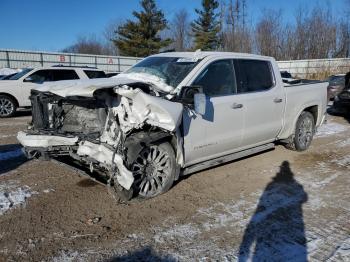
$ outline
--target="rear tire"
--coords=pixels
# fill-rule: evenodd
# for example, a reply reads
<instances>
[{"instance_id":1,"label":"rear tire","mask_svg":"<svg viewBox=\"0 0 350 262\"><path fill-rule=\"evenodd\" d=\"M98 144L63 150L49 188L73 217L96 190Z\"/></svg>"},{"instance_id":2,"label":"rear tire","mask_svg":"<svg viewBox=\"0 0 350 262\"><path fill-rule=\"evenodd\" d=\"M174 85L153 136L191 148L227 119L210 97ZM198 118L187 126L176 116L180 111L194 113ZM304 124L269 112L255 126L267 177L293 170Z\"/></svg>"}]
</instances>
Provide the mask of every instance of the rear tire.
<instances>
[{"instance_id":1,"label":"rear tire","mask_svg":"<svg viewBox=\"0 0 350 262\"><path fill-rule=\"evenodd\" d=\"M16 112L17 108L17 104L15 100L9 96L5 95L0 95L0 118L6 118L14 116Z\"/></svg>"},{"instance_id":2,"label":"rear tire","mask_svg":"<svg viewBox=\"0 0 350 262\"><path fill-rule=\"evenodd\" d=\"M135 192L137 192L140 197L146 199L155 197L168 191L171 187L175 179L176 171L176 162L174 150L170 143L164 141L163 143L146 146L139 154L132 165L131 169L135 177L134 186Z\"/></svg>"},{"instance_id":3,"label":"rear tire","mask_svg":"<svg viewBox=\"0 0 350 262\"><path fill-rule=\"evenodd\" d=\"M296 124L294 136L290 139L292 140L285 146L289 149L299 151L304 151L308 149L312 141L314 133L315 133L315 121L313 115L309 112L306 111L302 112L298 119Z\"/></svg>"}]
</instances>

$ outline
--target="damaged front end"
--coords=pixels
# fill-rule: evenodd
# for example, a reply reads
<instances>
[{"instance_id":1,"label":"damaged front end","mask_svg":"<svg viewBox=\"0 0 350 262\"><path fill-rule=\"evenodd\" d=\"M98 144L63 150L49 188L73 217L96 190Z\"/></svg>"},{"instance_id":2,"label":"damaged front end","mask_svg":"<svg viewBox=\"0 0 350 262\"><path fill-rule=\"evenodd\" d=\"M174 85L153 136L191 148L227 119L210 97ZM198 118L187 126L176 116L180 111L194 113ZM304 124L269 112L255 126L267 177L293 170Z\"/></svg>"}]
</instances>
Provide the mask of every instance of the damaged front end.
<instances>
[{"instance_id":1,"label":"damaged front end","mask_svg":"<svg viewBox=\"0 0 350 262\"><path fill-rule=\"evenodd\" d=\"M124 198L130 198L134 193L146 197L153 197L166 191L177 177L183 162L182 142L179 128L182 118L183 104L170 101L164 97L154 95L150 87L142 83L125 83L118 85L94 88L88 85L91 95L80 95L76 92L72 97L68 92L63 93L52 90L33 90L31 95L33 120L27 131L18 133L17 138L22 145L28 157L41 157L45 159L54 158L59 160L71 159L87 169L91 174L95 173L103 177L105 182L116 192Z\"/></svg>"}]
</instances>

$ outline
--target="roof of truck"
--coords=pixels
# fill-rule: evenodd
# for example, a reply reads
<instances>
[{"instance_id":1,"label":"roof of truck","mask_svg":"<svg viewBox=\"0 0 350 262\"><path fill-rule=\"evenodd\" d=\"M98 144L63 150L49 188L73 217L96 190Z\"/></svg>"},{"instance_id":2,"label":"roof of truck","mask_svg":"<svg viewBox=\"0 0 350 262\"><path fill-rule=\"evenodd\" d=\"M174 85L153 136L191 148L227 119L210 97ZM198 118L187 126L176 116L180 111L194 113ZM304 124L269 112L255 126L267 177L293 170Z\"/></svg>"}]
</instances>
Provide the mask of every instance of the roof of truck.
<instances>
[{"instance_id":1,"label":"roof of truck","mask_svg":"<svg viewBox=\"0 0 350 262\"><path fill-rule=\"evenodd\" d=\"M154 55L152 56L163 57L175 57L192 58L196 58L201 59L205 57L214 56L216 57L221 56L231 56L248 58L263 59L269 60L274 59L271 57L258 55L245 53L227 52L208 51L204 51L198 50L194 52L170 52L162 53Z\"/></svg>"}]
</instances>

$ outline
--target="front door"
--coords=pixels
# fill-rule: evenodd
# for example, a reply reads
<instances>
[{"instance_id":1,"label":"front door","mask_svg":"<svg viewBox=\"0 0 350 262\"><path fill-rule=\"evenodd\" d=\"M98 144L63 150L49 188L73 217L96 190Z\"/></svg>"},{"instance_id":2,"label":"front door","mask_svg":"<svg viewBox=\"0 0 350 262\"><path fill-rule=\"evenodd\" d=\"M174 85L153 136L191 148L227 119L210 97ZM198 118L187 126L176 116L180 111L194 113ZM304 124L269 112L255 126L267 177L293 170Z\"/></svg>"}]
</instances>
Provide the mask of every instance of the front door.
<instances>
[{"instance_id":1,"label":"front door","mask_svg":"<svg viewBox=\"0 0 350 262\"><path fill-rule=\"evenodd\" d=\"M240 97L235 95L236 89L236 85L235 76L233 68L233 61L229 59L217 60L208 64L204 70L200 73L192 84L194 86L201 86L207 97L206 106L206 111L204 115L199 115L189 109L185 110L184 117L184 136L185 158L186 166L190 165L227 154L240 147L243 133L244 115L244 110Z\"/></svg>"},{"instance_id":2,"label":"front door","mask_svg":"<svg viewBox=\"0 0 350 262\"><path fill-rule=\"evenodd\" d=\"M30 106L31 104L29 98L31 90L32 89L39 87L40 85L41 84L48 81L52 81L52 76L50 72L50 70L44 69L40 70L38 70L27 76L23 79L21 92L20 97L21 95L21 100L24 103L20 106Z\"/></svg>"}]
</instances>

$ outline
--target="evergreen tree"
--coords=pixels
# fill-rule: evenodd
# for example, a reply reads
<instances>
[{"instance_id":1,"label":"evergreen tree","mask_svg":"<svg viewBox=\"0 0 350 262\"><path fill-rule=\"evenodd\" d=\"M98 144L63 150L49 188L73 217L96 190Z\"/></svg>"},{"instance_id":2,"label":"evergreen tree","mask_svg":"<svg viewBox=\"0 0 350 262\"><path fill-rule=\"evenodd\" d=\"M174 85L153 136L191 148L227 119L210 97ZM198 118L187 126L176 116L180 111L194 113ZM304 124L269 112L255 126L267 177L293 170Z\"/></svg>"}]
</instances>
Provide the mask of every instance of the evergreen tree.
<instances>
[{"instance_id":1,"label":"evergreen tree","mask_svg":"<svg viewBox=\"0 0 350 262\"><path fill-rule=\"evenodd\" d=\"M133 15L138 20L134 21L129 20L124 24L120 26L116 32L117 38L113 40L122 55L144 57L159 52L160 49L167 46L171 43L170 39L161 40L159 33L167 27L167 22L162 11L158 9L154 0L141 0L141 5L143 9L141 12L134 11Z\"/></svg>"},{"instance_id":2,"label":"evergreen tree","mask_svg":"<svg viewBox=\"0 0 350 262\"><path fill-rule=\"evenodd\" d=\"M220 39L219 35L220 29L220 21L218 21L218 15L215 11L219 6L218 1L214 0L202 0L202 6L203 10L195 9L195 12L199 15L198 19L191 24L194 38L195 49L210 50L214 50L218 48L220 44Z\"/></svg>"}]
</instances>

